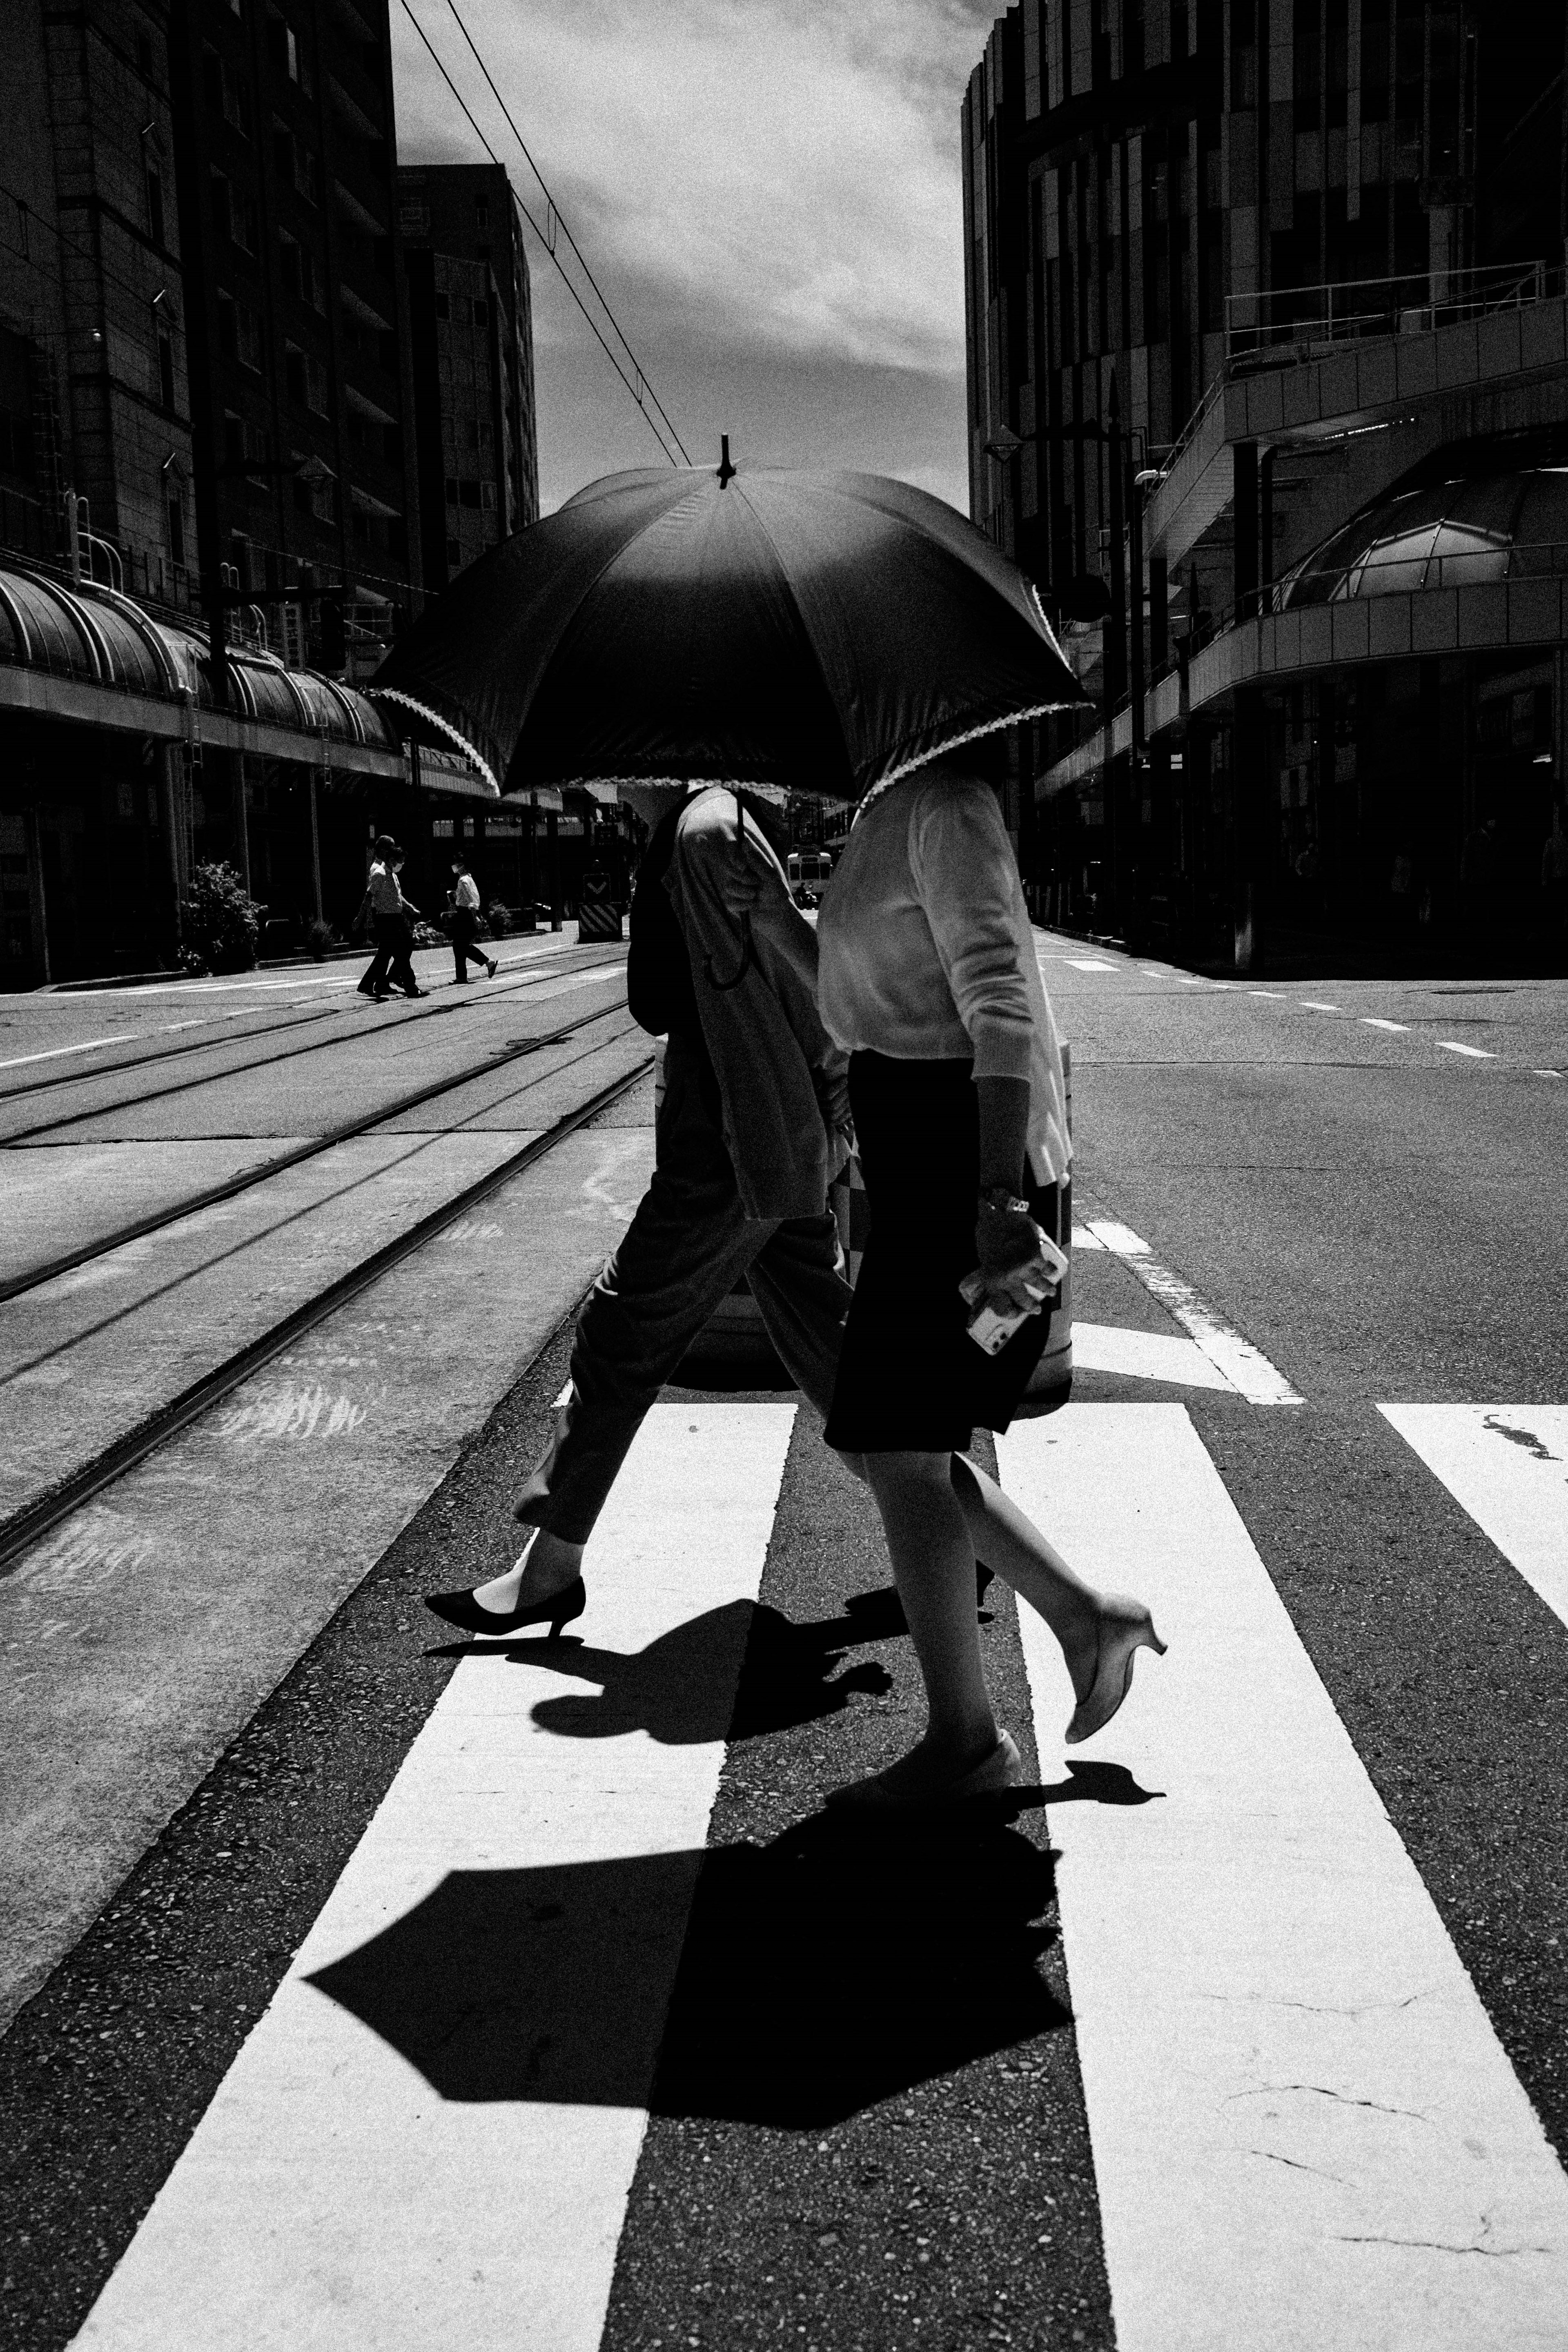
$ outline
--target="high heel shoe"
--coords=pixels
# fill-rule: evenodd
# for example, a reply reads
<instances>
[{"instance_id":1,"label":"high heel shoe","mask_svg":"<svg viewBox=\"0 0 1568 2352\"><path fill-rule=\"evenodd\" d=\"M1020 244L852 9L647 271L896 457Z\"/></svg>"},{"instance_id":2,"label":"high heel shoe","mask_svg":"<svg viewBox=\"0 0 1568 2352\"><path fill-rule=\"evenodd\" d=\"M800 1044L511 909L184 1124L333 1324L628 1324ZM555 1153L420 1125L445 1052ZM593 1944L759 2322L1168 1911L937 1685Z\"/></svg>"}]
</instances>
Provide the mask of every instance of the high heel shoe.
<instances>
[{"instance_id":1,"label":"high heel shoe","mask_svg":"<svg viewBox=\"0 0 1568 2352\"><path fill-rule=\"evenodd\" d=\"M585 1587L580 1576L542 1601L501 1612L479 1603L472 1590L425 1596L425 1605L441 1619L468 1633L487 1636L508 1635L528 1625L548 1621L551 1639L559 1637L564 1626L581 1615L585 1608Z\"/></svg>"},{"instance_id":2,"label":"high heel shoe","mask_svg":"<svg viewBox=\"0 0 1568 2352\"><path fill-rule=\"evenodd\" d=\"M1076 1708L1065 1733L1066 1744L1079 1744L1106 1727L1120 1708L1130 1691L1136 1652L1142 1645L1163 1656L1168 1646L1157 1636L1148 1608L1137 1601L1119 1596L1109 1596L1099 1611L1095 1668L1089 1688Z\"/></svg>"},{"instance_id":3,"label":"high heel shoe","mask_svg":"<svg viewBox=\"0 0 1568 2352\"><path fill-rule=\"evenodd\" d=\"M837 1812L883 1813L933 1809L1005 1791L1021 1780L1022 1765L1019 1752L1009 1733L1003 1731L994 1745L976 1764L958 1772L945 1781L908 1793L889 1787L885 1774L877 1774L832 1790L824 1801Z\"/></svg>"}]
</instances>

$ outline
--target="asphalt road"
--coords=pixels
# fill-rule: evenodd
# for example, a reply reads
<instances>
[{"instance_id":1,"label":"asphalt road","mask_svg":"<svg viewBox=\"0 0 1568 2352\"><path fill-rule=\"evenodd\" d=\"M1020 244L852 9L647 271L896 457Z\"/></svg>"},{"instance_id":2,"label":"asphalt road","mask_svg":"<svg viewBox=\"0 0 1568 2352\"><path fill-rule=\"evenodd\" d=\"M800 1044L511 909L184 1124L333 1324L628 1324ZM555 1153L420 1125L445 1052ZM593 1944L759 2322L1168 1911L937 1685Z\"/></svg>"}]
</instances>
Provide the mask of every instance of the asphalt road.
<instances>
[{"instance_id":1,"label":"asphalt road","mask_svg":"<svg viewBox=\"0 0 1568 2352\"><path fill-rule=\"evenodd\" d=\"M1167 1342L1187 1337L1149 1281L1151 1264L1181 1278L1211 1320L1260 1349L1301 1402L1262 1408L1231 1387L1080 1371L1074 1405L1167 1402L1189 1416L1552 2146L1568 2157L1568 1625L1378 1408L1436 1403L1488 1409L1515 1452L1554 1459L1529 1415L1568 1403L1568 983L1309 982L1221 987L1149 961L1043 936L1041 963L1074 1055L1077 1222L1130 1230L1148 1249L1086 1248L1074 1256L1075 1312L1086 1327ZM620 2229L583 2264L581 2324L553 2335L510 2302L494 2341L628 2347L1086 2346L1145 2345L1102 2203L1113 2186L1072 2022L1080 1986L1055 1885L1052 1828L1068 1796L1134 1810L1149 1798L1113 1760L1061 1783L1058 1724L1036 1719L1011 1601L988 1609L984 1647L999 1708L1024 1745L1036 1794L970 1830L847 1845L819 1812L826 1789L899 1751L919 1724L918 1691L874 1517L800 1412L793 1424L735 1686L719 1634L680 1632L595 1675L598 1714L560 1716L583 1759L710 1744L721 1758L701 1874L665 1895L681 1952L657 2070L630 2097L649 2119L630 2156ZM244 1699L160 1812L106 1782L105 1810L136 1817L122 1878L0 2041L10 2237L1 2326L28 2349L68 2342L185 2156L327 1901L354 1866L423 1727L465 1672L465 1645L434 1639L416 1597L496 1568L509 1550L508 1493L546 1431L568 1339L521 1297L518 1343L492 1325L493 1370L374 1545L303 1610L287 1538L268 1528L265 1460L249 1474L258 1569L228 1673ZM525 2244L546 2180L503 2181L498 2221L476 2181L454 2190L453 2231L478 2263L498 2227ZM0 1011L11 1055L103 1034L80 1001ZM530 1213L562 1290L584 1202L565 1187ZM98 2342L159 2341L144 2284L104 2309ZM1391 2291L1379 2345L1452 2340ZM71 1705L114 1671L114 1620L100 1614ZM1229 2312L1195 2312L1190 2341L1271 2346ZM571 2029L572 1984L538 1996L537 2046ZM346 2294L313 2341L377 2345ZM187 2337L200 2346L273 2340L206 2312ZM297 1456L279 1495L296 1528L321 1472ZM1508 2318L1463 2341L1549 2343ZM615 1937L590 1949L595 1972L628 1966ZM1162 2095L1159 2042L1142 2053L1152 2098ZM379 2216L366 2205L363 2262L376 2264ZM1237 1721L1258 1708L1237 1658ZM1568 1573L1568 1513L1548 1527ZM1223 1755L1224 1697L1204 1728ZM440 2340L411 2317L407 2343Z\"/></svg>"}]
</instances>

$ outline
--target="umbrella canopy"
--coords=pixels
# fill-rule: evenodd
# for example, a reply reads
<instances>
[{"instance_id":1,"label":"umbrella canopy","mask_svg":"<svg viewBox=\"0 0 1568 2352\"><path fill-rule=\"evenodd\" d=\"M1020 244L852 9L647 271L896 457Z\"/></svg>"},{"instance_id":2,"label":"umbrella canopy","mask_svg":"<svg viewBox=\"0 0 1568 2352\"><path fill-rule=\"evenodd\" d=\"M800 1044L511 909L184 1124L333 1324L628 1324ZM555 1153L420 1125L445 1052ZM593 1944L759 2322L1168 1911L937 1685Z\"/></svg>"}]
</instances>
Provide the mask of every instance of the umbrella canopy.
<instances>
[{"instance_id":1,"label":"umbrella canopy","mask_svg":"<svg viewBox=\"0 0 1568 2352\"><path fill-rule=\"evenodd\" d=\"M967 739L1085 698L1062 657L1028 578L947 504L910 486L866 473L643 470L607 478L471 565L394 646L371 687L413 714L416 730L464 740L508 792L594 782L763 782L849 799Z\"/></svg>"}]
</instances>

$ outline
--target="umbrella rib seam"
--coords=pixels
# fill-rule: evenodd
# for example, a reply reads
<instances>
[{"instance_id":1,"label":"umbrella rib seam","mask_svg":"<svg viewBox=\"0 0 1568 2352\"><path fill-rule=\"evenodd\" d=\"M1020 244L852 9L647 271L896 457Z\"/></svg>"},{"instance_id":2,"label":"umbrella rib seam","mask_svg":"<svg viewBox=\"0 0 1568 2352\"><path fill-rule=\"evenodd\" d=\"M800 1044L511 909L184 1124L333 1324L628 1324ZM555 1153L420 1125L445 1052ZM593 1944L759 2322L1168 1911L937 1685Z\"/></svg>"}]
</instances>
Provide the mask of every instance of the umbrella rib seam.
<instances>
[{"instance_id":1,"label":"umbrella rib seam","mask_svg":"<svg viewBox=\"0 0 1568 2352\"><path fill-rule=\"evenodd\" d=\"M377 687L373 685L365 689L373 697L399 704L410 709L441 730L471 760L499 796L500 787L490 765L461 732L438 712L401 688Z\"/></svg>"}]
</instances>

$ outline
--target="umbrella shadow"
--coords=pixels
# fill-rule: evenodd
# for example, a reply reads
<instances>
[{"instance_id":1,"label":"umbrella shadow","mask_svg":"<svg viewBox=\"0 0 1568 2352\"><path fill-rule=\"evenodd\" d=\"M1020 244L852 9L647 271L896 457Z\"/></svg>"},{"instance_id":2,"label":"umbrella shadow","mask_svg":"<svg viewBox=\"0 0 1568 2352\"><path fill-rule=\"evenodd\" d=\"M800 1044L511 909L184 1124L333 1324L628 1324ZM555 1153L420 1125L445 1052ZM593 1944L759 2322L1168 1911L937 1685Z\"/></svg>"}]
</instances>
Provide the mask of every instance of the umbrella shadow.
<instances>
[{"instance_id":1,"label":"umbrella shadow","mask_svg":"<svg viewBox=\"0 0 1568 2352\"><path fill-rule=\"evenodd\" d=\"M624 1653L565 1638L484 1643L484 1651L599 1687L542 1700L531 1717L543 1729L570 1738L612 1738L640 1730L667 1746L748 1739L833 1717L858 1695L876 1696L890 1690L892 1679L886 1666L873 1658L845 1664L847 1650L903 1633L902 1615L891 1589L850 1599L841 1617L796 1624L772 1606L737 1600L689 1619L636 1653ZM471 1654L474 1644L451 1645L437 1654Z\"/></svg>"},{"instance_id":2,"label":"umbrella shadow","mask_svg":"<svg viewBox=\"0 0 1568 2352\"><path fill-rule=\"evenodd\" d=\"M997 1811L976 1806L889 1834L818 1816L773 1841L521 1870L453 1872L409 1914L309 1979L411 2063L443 2099L458 2102L541 2101L644 2107L666 2116L740 2120L786 2129L819 2128L965 2064L1068 2024L1070 2015L1043 1979L1039 1962L1055 1939L1053 1858Z\"/></svg>"}]
</instances>

